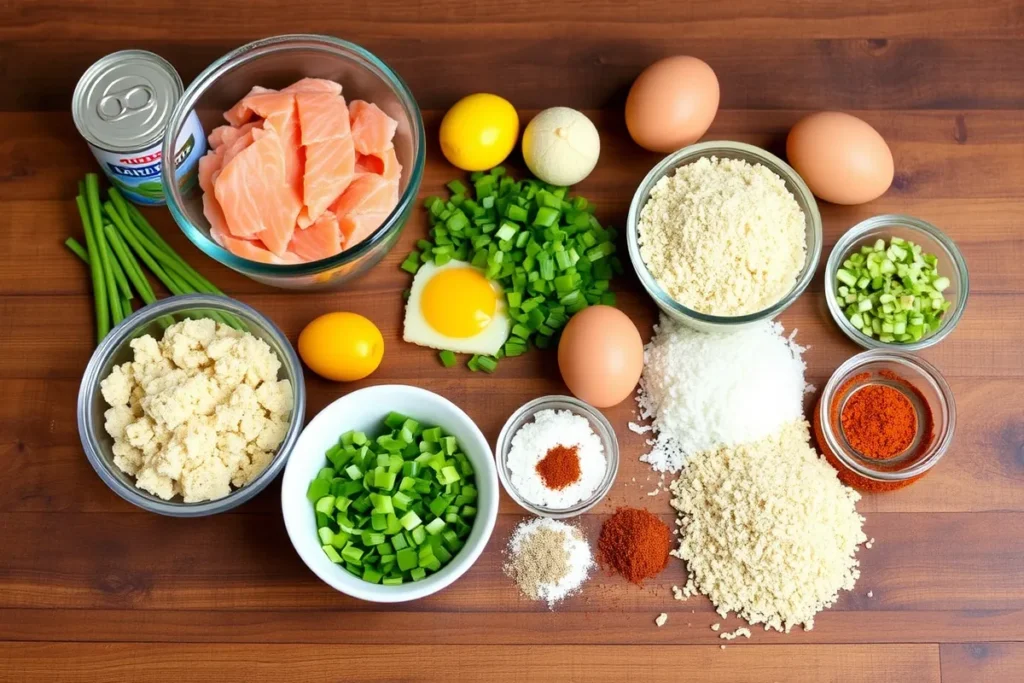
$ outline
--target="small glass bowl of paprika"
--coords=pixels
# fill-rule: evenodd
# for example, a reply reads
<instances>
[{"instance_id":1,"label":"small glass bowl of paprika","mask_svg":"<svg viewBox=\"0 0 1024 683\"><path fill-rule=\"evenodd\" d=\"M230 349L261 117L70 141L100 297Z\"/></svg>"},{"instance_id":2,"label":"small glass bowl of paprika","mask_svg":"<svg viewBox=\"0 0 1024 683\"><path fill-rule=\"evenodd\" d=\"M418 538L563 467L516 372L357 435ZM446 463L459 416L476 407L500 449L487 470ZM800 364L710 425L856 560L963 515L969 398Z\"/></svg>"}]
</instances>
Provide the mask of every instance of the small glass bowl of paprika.
<instances>
[{"instance_id":1,"label":"small glass bowl of paprika","mask_svg":"<svg viewBox=\"0 0 1024 683\"><path fill-rule=\"evenodd\" d=\"M936 367L912 354L886 349L877 349L859 354L849 359L836 370L826 385L814 411L814 429L819 448L837 471L841 482L863 491L874 492L891 491L909 486L925 475L944 455L952 442L956 418L954 398L947 383Z\"/></svg>"},{"instance_id":2,"label":"small glass bowl of paprika","mask_svg":"<svg viewBox=\"0 0 1024 683\"><path fill-rule=\"evenodd\" d=\"M500 432L495 450L499 479L507 494L526 511L538 516L559 519L575 517L591 509L604 498L614 483L619 467L619 452L617 439L613 427L600 411L588 404L571 396L550 395L538 398L526 403L511 415ZM577 503L564 507L547 506L531 501L527 492L517 488L510 464L510 455L513 450L513 440L523 427L534 420L541 411L567 411L573 415L584 418L601 445L605 462L604 470L599 479L594 481L593 490Z\"/></svg>"}]
</instances>

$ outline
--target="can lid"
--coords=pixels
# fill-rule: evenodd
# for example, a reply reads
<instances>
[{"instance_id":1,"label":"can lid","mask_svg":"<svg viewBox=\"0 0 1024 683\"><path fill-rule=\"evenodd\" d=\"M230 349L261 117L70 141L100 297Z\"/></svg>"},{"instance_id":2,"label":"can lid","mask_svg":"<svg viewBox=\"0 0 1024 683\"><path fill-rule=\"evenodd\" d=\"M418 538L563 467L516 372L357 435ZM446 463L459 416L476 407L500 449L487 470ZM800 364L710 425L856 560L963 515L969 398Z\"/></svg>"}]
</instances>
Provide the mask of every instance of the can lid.
<instances>
[{"instance_id":1,"label":"can lid","mask_svg":"<svg viewBox=\"0 0 1024 683\"><path fill-rule=\"evenodd\" d=\"M154 53L142 50L124 50L107 55L89 67L80 79L75 89L72 106L74 121L81 135L91 144L112 151L133 151L158 143L162 138L172 112L183 91L182 81L171 64Z\"/></svg>"}]
</instances>

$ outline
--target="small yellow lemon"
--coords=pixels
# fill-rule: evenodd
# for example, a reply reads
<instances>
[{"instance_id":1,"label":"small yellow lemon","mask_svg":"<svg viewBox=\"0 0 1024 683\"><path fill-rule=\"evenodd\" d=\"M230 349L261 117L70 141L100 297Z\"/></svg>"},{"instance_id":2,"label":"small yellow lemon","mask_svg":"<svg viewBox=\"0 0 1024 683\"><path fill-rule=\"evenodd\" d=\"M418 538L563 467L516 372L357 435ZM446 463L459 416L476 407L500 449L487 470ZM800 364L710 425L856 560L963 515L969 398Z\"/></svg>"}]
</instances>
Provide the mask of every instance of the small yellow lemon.
<instances>
[{"instance_id":1,"label":"small yellow lemon","mask_svg":"<svg viewBox=\"0 0 1024 683\"><path fill-rule=\"evenodd\" d=\"M483 171L498 165L507 158L514 148L518 137L519 121L515 108L506 100L494 94L478 93L467 96L460 100L447 112L442 121L440 131L440 143L443 154L454 166L467 171Z\"/></svg>"},{"instance_id":2,"label":"small yellow lemon","mask_svg":"<svg viewBox=\"0 0 1024 683\"><path fill-rule=\"evenodd\" d=\"M302 359L311 370L324 378L335 381L355 381L366 377L376 370L381 362L384 350L384 342L380 331L367 317L349 312L335 312L322 315L309 323L300 334L298 341L298 352Z\"/></svg>"}]
</instances>

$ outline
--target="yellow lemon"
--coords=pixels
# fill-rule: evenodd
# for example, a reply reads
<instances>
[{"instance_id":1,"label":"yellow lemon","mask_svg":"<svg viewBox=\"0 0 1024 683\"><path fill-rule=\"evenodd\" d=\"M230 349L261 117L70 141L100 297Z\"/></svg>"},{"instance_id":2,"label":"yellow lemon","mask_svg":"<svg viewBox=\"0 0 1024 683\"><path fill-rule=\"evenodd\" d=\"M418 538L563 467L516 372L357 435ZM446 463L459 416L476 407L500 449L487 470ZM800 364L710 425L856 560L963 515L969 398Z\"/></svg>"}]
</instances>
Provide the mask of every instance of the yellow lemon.
<instances>
[{"instance_id":1,"label":"yellow lemon","mask_svg":"<svg viewBox=\"0 0 1024 683\"><path fill-rule=\"evenodd\" d=\"M312 371L327 379L337 381L355 381L366 377L376 370L381 362L384 350L384 342L380 331L367 317L349 312L335 312L322 315L309 323L300 334L298 341L298 352L302 359Z\"/></svg>"},{"instance_id":2,"label":"yellow lemon","mask_svg":"<svg viewBox=\"0 0 1024 683\"><path fill-rule=\"evenodd\" d=\"M519 128L518 116L514 107L506 100L496 95L484 93L478 93L462 98L447 112L442 121L440 131L440 143L443 154L454 166L467 171L483 171L498 165L505 160L515 147Z\"/></svg>"}]
</instances>

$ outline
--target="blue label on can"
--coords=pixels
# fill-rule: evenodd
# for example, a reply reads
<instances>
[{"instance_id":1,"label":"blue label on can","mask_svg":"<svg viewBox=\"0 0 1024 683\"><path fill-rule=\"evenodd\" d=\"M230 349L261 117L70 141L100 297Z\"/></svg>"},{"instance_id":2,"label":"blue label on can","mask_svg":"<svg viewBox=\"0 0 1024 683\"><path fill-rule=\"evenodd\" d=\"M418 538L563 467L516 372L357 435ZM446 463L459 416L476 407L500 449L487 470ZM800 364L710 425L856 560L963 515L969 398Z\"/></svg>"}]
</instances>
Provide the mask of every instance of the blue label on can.
<instances>
[{"instance_id":1,"label":"blue label on can","mask_svg":"<svg viewBox=\"0 0 1024 683\"><path fill-rule=\"evenodd\" d=\"M90 146L110 181L130 200L138 204L149 205L162 205L166 203L161 175L163 162L160 144L134 153L115 153ZM177 179L183 195L198 183L198 160L206 152L206 140L197 116L193 111L178 137L174 163Z\"/></svg>"}]
</instances>

